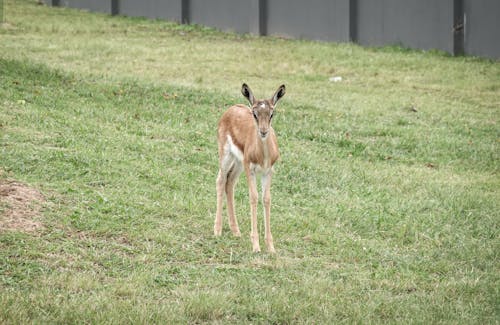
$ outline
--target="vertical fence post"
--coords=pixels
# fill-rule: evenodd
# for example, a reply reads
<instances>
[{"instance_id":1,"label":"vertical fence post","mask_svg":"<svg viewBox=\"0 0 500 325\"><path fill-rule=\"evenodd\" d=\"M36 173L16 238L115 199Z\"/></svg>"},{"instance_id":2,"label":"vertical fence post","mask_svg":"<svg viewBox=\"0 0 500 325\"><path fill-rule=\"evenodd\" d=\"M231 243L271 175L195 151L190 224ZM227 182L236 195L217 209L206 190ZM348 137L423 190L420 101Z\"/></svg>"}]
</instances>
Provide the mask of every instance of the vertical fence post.
<instances>
[{"instance_id":1,"label":"vertical fence post","mask_svg":"<svg viewBox=\"0 0 500 325\"><path fill-rule=\"evenodd\" d=\"M453 55L463 55L465 51L464 48L465 29L464 10L464 5L463 0L454 0L453 5L453 25L452 29L453 37Z\"/></svg>"},{"instance_id":2,"label":"vertical fence post","mask_svg":"<svg viewBox=\"0 0 500 325\"><path fill-rule=\"evenodd\" d=\"M181 0L181 23L184 24L189 24L190 22L190 1L188 0Z\"/></svg>"},{"instance_id":3,"label":"vertical fence post","mask_svg":"<svg viewBox=\"0 0 500 325\"><path fill-rule=\"evenodd\" d=\"M120 0L111 0L111 15L118 15L120 12Z\"/></svg>"},{"instance_id":4,"label":"vertical fence post","mask_svg":"<svg viewBox=\"0 0 500 325\"><path fill-rule=\"evenodd\" d=\"M348 25L349 31L349 38L350 42L357 43L358 41L358 0L349 0L349 27Z\"/></svg>"},{"instance_id":5,"label":"vertical fence post","mask_svg":"<svg viewBox=\"0 0 500 325\"><path fill-rule=\"evenodd\" d=\"M250 33L257 35L267 35L267 18L266 14L267 0L251 0L250 10L251 9L249 14L250 18L250 24L249 29Z\"/></svg>"}]
</instances>

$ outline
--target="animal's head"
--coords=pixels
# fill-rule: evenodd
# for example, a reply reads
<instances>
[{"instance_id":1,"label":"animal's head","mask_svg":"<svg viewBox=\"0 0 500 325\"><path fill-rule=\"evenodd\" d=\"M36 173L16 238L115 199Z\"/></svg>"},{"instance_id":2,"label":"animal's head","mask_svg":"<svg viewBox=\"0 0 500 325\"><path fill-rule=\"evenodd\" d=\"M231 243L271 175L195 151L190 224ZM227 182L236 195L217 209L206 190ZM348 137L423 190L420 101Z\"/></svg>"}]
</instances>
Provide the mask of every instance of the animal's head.
<instances>
[{"instance_id":1,"label":"animal's head","mask_svg":"<svg viewBox=\"0 0 500 325\"><path fill-rule=\"evenodd\" d=\"M285 85L281 85L270 99L255 99L252 91L246 83L244 83L241 90L244 97L247 98L250 104L250 108L257 126L258 132L261 138L264 139L268 136L274 112L274 110L279 99L285 95Z\"/></svg>"}]
</instances>

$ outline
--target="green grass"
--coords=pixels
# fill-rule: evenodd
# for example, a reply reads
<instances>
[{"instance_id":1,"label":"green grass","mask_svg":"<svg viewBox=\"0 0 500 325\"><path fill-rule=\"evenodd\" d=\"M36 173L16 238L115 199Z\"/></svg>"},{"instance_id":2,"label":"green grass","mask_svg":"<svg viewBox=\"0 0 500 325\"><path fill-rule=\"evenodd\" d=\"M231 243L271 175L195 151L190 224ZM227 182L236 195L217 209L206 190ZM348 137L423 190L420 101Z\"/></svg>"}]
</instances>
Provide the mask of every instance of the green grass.
<instances>
[{"instance_id":1,"label":"green grass","mask_svg":"<svg viewBox=\"0 0 500 325\"><path fill-rule=\"evenodd\" d=\"M500 320L499 300L500 154L500 64L494 61L393 48L367 49L355 45L286 40L220 33L211 29L159 21L115 17L36 5L34 1L5 1L5 23L0 28L0 179L16 179L40 190L46 198L40 219L45 227L35 233L0 230L0 323L436 323L497 324ZM216 124L227 106L245 101L238 92L242 82L248 82L258 97L269 96L281 82L288 86L274 122L282 154L273 179L272 225L277 255L251 254L248 194L244 177L240 181L235 199L243 238L231 238L226 221L222 238L212 237L215 208L215 179L217 171ZM328 81L335 74L344 77L340 84Z\"/></svg>"}]
</instances>

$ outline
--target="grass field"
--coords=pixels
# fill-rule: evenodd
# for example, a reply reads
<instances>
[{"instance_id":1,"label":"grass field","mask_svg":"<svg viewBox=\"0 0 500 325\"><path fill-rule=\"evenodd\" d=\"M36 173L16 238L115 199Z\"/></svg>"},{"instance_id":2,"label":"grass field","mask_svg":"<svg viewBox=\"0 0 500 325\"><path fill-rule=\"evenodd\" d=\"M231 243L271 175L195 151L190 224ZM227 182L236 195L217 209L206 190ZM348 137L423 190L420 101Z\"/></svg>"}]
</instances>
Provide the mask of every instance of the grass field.
<instances>
[{"instance_id":1,"label":"grass field","mask_svg":"<svg viewBox=\"0 0 500 325\"><path fill-rule=\"evenodd\" d=\"M358 46L220 33L203 27L96 14L36 5L36 1L8 1L4 5L5 24L0 25L0 282L0 323L159 323L397 323L498 324L500 320L500 127L500 62L397 48L367 49ZM251 253L248 193L243 175L237 188L236 207L243 238L232 238L226 220L222 238L213 237L217 164L216 126L218 118L230 104L245 102L239 91L242 82L248 82L258 97L270 96L282 82L288 91L278 107L274 123L282 155L273 178L272 226L277 255ZM331 76L342 76L342 82L329 82Z\"/></svg>"}]
</instances>

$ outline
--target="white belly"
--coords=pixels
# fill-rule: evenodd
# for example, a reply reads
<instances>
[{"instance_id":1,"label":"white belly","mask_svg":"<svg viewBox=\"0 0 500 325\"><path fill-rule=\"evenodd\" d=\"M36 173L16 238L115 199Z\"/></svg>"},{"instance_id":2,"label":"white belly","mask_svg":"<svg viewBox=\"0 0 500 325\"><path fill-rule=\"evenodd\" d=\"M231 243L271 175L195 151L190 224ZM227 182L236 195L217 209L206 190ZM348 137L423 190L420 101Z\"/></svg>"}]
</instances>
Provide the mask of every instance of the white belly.
<instances>
[{"instance_id":1,"label":"white belly","mask_svg":"<svg viewBox=\"0 0 500 325\"><path fill-rule=\"evenodd\" d=\"M234 143L230 135L227 135L226 149L225 151L232 154L235 158L241 162L243 161L243 153Z\"/></svg>"},{"instance_id":2,"label":"white belly","mask_svg":"<svg viewBox=\"0 0 500 325\"><path fill-rule=\"evenodd\" d=\"M223 173L227 173L233 169L238 175L243 169L243 154L241 150L234 144L231 137L227 134L227 140L225 145L220 167Z\"/></svg>"}]
</instances>

